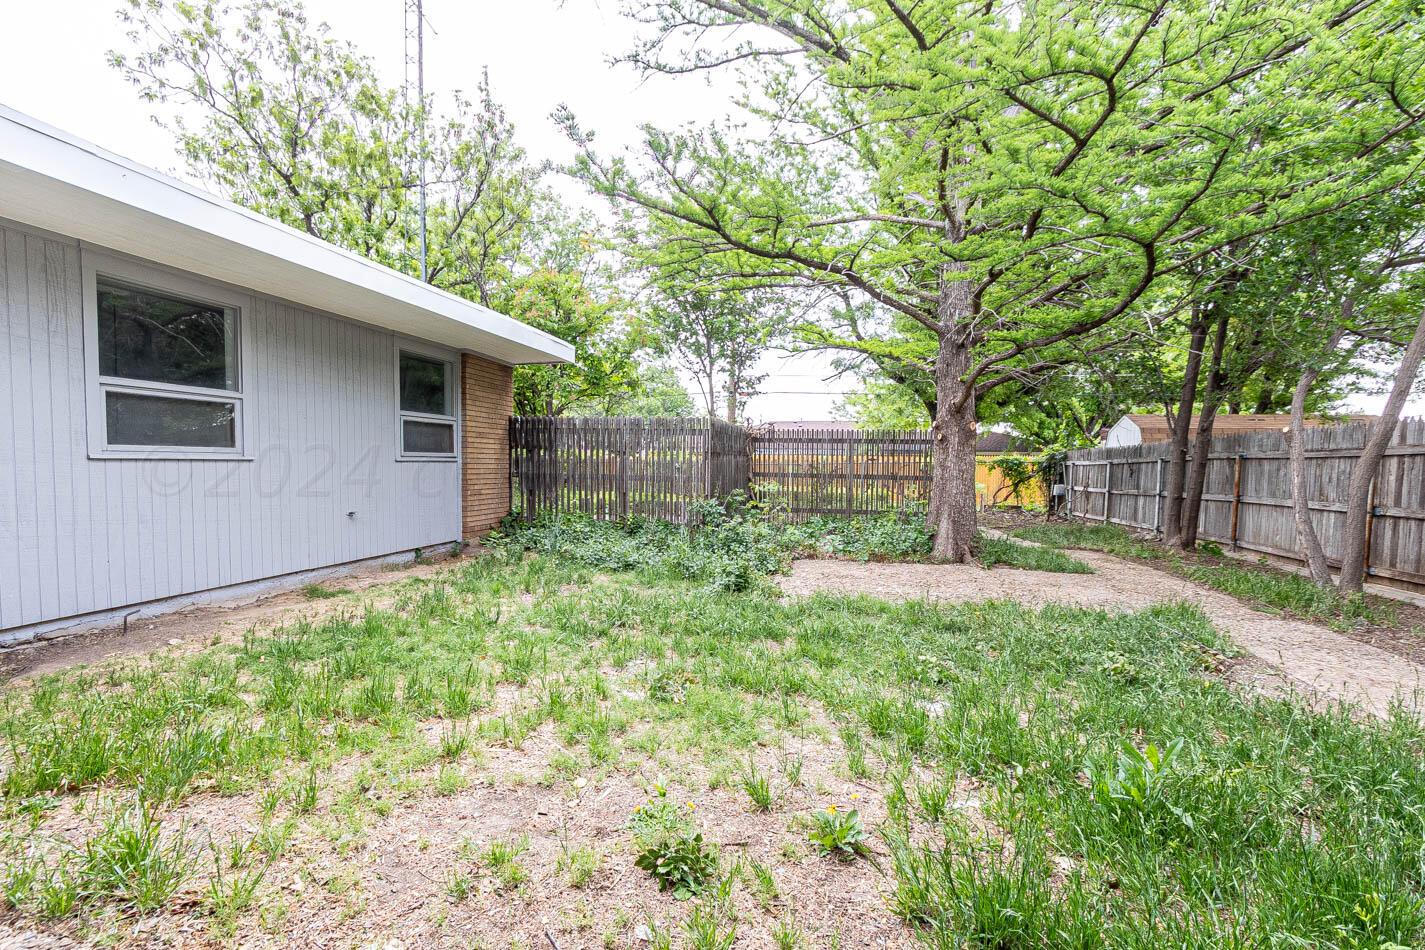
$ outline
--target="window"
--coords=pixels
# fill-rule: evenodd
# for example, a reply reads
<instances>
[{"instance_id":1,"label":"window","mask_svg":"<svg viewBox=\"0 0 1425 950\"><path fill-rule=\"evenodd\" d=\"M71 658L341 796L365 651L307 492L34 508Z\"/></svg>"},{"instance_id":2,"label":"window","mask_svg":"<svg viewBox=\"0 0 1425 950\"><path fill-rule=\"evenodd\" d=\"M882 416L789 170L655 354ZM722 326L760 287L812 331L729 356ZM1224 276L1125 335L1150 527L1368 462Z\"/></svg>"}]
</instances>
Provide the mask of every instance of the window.
<instances>
[{"instance_id":1,"label":"window","mask_svg":"<svg viewBox=\"0 0 1425 950\"><path fill-rule=\"evenodd\" d=\"M207 285L151 267L96 254L85 256L87 339L91 377L90 442L92 455L116 457L241 457L243 397L240 382L240 307L213 299Z\"/></svg>"},{"instance_id":2,"label":"window","mask_svg":"<svg viewBox=\"0 0 1425 950\"><path fill-rule=\"evenodd\" d=\"M413 459L454 459L456 452L456 431L452 363L435 357L402 349L397 352L398 390L400 421L401 457Z\"/></svg>"},{"instance_id":3,"label":"window","mask_svg":"<svg viewBox=\"0 0 1425 950\"><path fill-rule=\"evenodd\" d=\"M100 369L101 376L231 391L236 389L236 314L230 309L128 286L101 277L96 280Z\"/></svg>"}]
</instances>

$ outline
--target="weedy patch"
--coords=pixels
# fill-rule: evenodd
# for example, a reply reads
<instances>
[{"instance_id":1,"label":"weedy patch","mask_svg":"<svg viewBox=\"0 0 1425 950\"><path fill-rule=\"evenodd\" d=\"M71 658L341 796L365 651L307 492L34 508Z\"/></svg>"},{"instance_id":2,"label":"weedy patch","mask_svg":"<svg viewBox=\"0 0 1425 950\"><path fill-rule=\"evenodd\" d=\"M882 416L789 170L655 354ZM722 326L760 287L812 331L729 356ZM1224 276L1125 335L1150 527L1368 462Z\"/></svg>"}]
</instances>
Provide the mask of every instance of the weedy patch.
<instances>
[{"instance_id":1,"label":"weedy patch","mask_svg":"<svg viewBox=\"0 0 1425 950\"><path fill-rule=\"evenodd\" d=\"M142 940L259 942L280 933L344 943L389 928L396 907L413 941L540 945L547 926L562 945L728 946L732 940L776 947L1308 946L1376 949L1425 943L1418 804L1425 799L1425 732L1404 712L1383 723L1228 689L1202 659L1230 649L1199 611L1179 603L1128 614L990 601L957 605L821 596L785 601L758 583L742 591L713 588L714 561L726 555L762 570L789 549L759 520L715 515L697 539L662 526L618 526L622 538L547 524L527 540L406 586L389 609L331 616L189 654L64 673L6 687L0 713L6 768L0 792L0 893L23 925L70 937L108 927L119 940ZM368 895L341 872L368 862L392 893Z\"/></svg>"}]
</instances>

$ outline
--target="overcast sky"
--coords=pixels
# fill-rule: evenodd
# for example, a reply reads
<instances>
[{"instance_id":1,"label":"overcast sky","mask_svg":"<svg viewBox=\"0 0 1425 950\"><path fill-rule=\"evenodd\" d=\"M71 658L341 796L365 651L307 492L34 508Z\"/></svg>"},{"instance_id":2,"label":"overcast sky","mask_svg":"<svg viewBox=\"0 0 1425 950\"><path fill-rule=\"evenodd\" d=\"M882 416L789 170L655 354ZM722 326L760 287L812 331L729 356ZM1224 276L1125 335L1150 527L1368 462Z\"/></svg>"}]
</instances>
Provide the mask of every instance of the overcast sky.
<instances>
[{"instance_id":1,"label":"overcast sky","mask_svg":"<svg viewBox=\"0 0 1425 950\"><path fill-rule=\"evenodd\" d=\"M619 14L616 0L475 0L427 0L426 85L428 91L474 90L482 69L488 67L494 92L516 123L520 141L533 157L566 161L571 148L548 117L557 105L569 104L584 128L595 131L600 149L607 151L634 145L642 121L668 127L726 116L731 88L696 77L642 81L630 68L609 66L608 59L628 48L634 27ZM5 27L0 32L0 102L145 164L182 175L169 134L149 120L150 110L105 59L106 50L126 47L114 0L46 0L24 3L6 2ZM376 63L387 83L398 84L404 75L403 0L307 0L312 20L329 22L334 36L353 42ZM828 371L821 358L769 359L767 393L754 400L749 411L756 421L830 418L849 380L823 381ZM1366 397L1351 408L1373 412L1381 401ZM560 190L575 197L579 186L568 181ZM1425 414L1425 400L1416 400L1411 411Z\"/></svg>"}]
</instances>

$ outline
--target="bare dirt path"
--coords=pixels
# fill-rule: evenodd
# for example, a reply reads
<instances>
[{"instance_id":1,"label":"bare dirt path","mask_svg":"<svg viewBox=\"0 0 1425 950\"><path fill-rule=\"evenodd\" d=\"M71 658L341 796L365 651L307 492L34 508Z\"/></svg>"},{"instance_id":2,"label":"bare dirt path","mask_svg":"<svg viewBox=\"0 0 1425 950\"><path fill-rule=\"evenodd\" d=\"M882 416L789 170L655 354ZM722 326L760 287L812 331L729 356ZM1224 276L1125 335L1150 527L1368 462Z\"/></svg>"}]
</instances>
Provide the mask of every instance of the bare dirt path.
<instances>
[{"instance_id":1,"label":"bare dirt path","mask_svg":"<svg viewBox=\"0 0 1425 950\"><path fill-rule=\"evenodd\" d=\"M1424 709L1425 666L1318 625L1263 613L1233 598L1156 569L1097 552L1073 551L1071 555L1095 568L1096 574L1057 574L1005 568L986 570L976 565L949 565L865 563L830 560L798 560L789 575L778 579L783 591L797 597L819 592L867 594L895 599L927 599L959 602L1009 598L1035 606L1053 603L1114 610L1134 610L1170 600L1195 603L1240 647L1281 675L1265 674L1307 694L1354 703L1376 715L1385 716L1398 696L1417 709Z\"/></svg>"}]
</instances>

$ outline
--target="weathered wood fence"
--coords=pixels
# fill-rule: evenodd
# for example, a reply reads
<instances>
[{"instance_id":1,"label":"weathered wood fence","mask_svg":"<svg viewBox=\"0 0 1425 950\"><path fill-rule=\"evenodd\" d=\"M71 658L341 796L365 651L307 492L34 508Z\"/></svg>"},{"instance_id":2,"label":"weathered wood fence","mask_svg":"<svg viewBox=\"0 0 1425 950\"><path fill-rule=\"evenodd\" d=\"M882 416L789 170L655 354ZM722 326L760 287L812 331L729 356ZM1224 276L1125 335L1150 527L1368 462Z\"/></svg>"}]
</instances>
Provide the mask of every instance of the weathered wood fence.
<instances>
[{"instance_id":1,"label":"weathered wood fence","mask_svg":"<svg viewBox=\"0 0 1425 950\"><path fill-rule=\"evenodd\" d=\"M622 418L514 417L510 422L512 501L516 509L530 516L538 512L582 512L603 520L637 516L679 522L687 521L689 505L703 498L721 497L748 484L746 433L741 427L717 421L669 418Z\"/></svg>"},{"instance_id":2,"label":"weathered wood fence","mask_svg":"<svg viewBox=\"0 0 1425 950\"><path fill-rule=\"evenodd\" d=\"M1300 561L1293 516L1287 446L1280 432L1258 432L1214 439L1210 445L1198 537L1233 547ZM1402 420L1373 483L1366 544L1368 571L1373 580L1419 589L1425 582L1425 419ZM1137 446L1092 449L1071 453L1066 464L1067 508L1072 517L1158 532L1163 523L1169 442ZM1346 490L1368 426L1352 424L1311 428L1305 431L1307 493L1314 523L1330 563L1340 564Z\"/></svg>"},{"instance_id":3,"label":"weathered wood fence","mask_svg":"<svg viewBox=\"0 0 1425 950\"><path fill-rule=\"evenodd\" d=\"M748 490L789 518L800 519L817 514L868 515L897 510L928 500L931 475L931 443L926 432L891 430L750 430L714 420L613 418L517 417L510 422L512 496L516 509L530 516L542 511L575 511L606 519L636 516L686 522L690 504L702 498L723 497L735 490ZM982 460L978 467L981 504L1041 502L1037 487L1015 496L1004 477Z\"/></svg>"}]
</instances>

